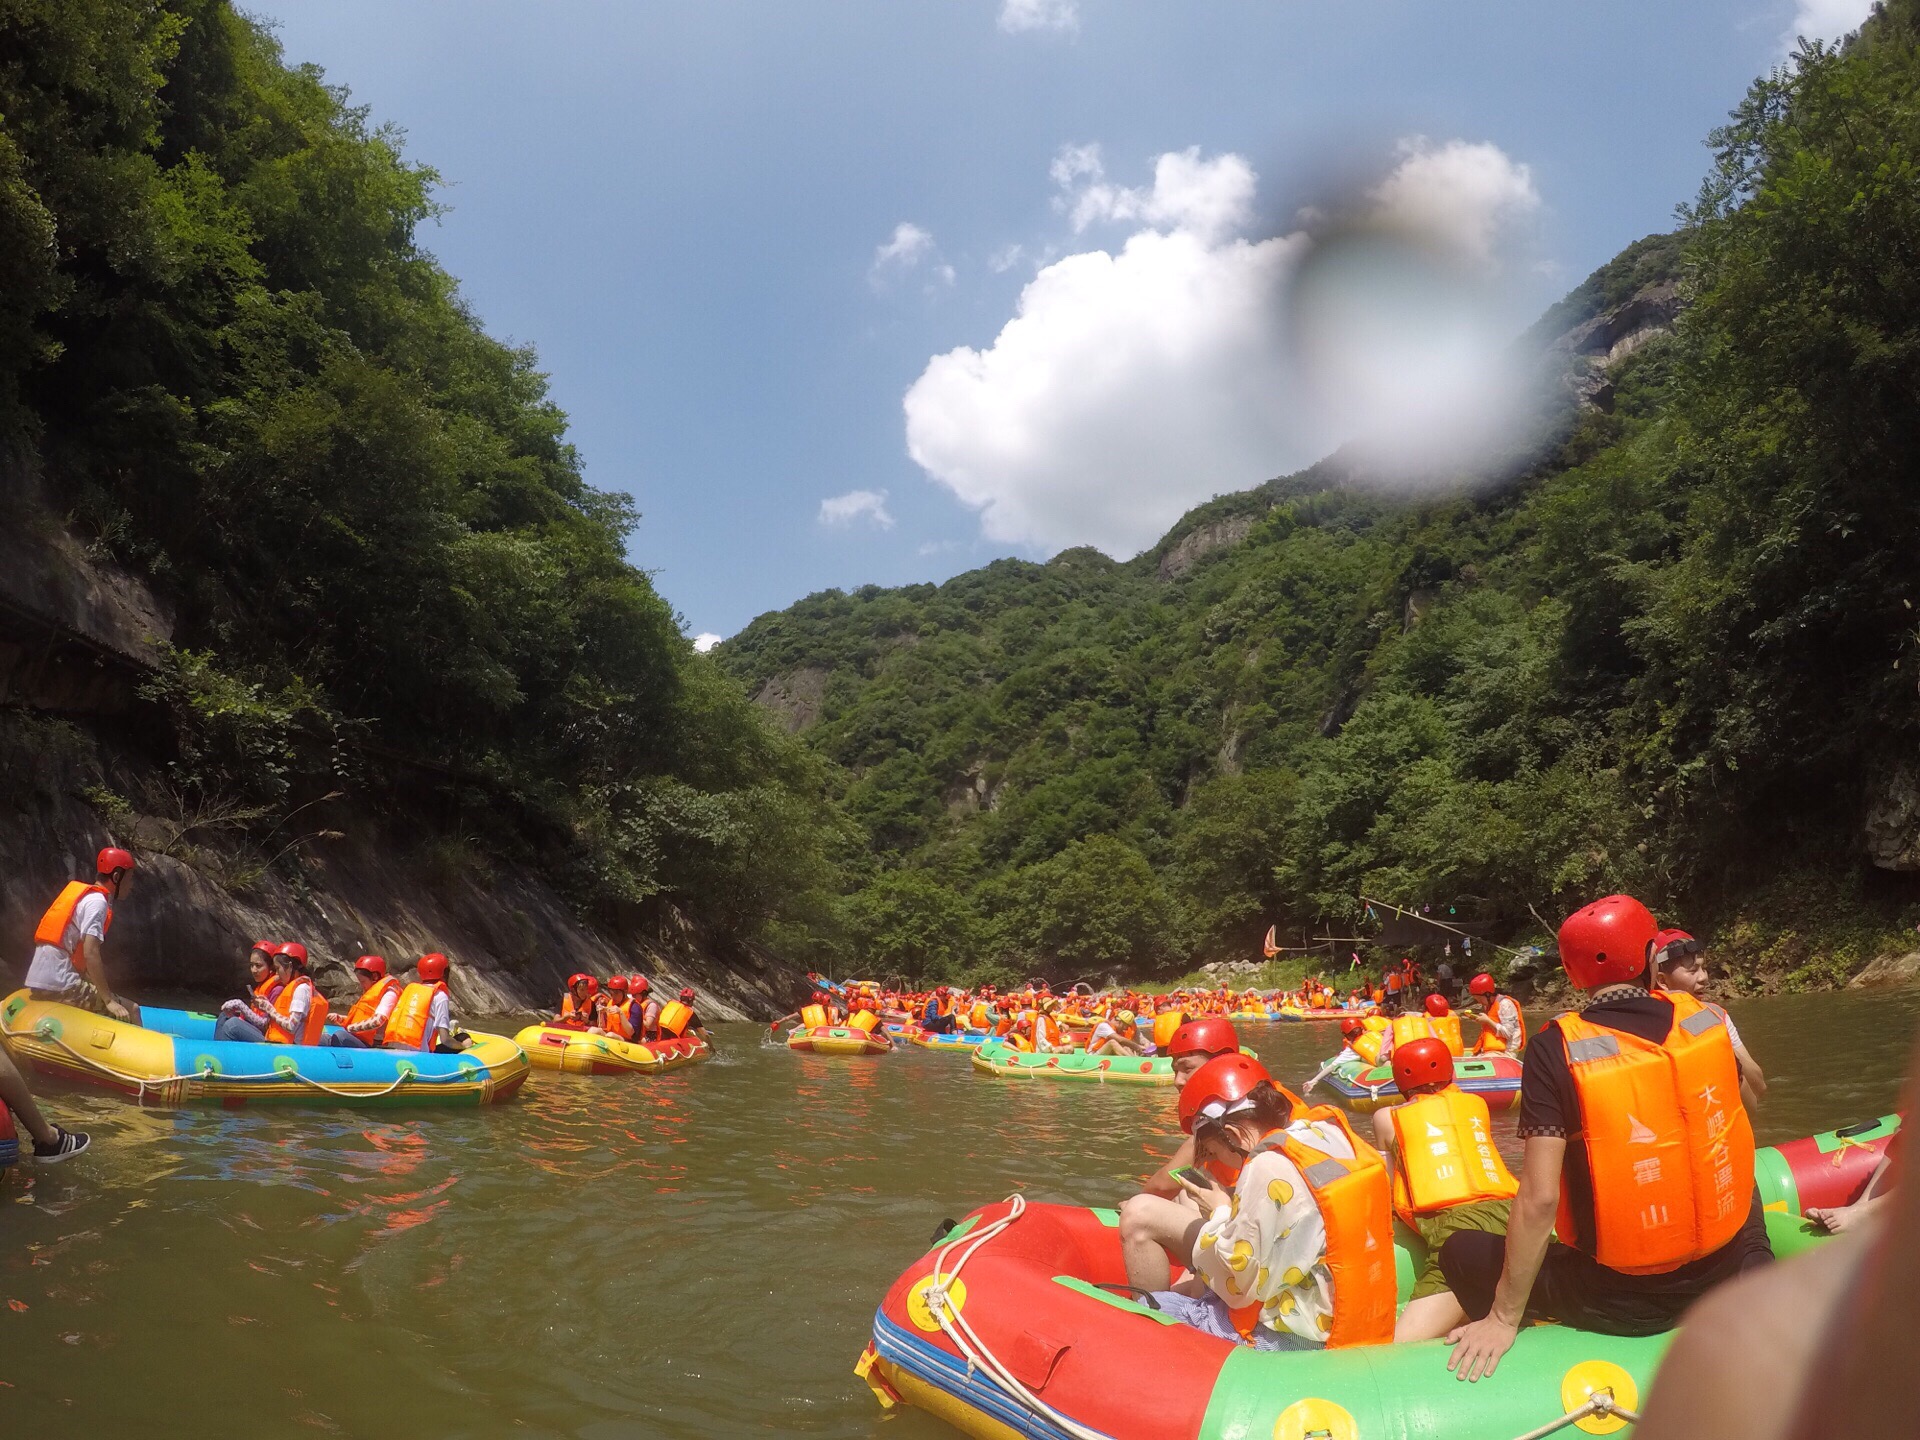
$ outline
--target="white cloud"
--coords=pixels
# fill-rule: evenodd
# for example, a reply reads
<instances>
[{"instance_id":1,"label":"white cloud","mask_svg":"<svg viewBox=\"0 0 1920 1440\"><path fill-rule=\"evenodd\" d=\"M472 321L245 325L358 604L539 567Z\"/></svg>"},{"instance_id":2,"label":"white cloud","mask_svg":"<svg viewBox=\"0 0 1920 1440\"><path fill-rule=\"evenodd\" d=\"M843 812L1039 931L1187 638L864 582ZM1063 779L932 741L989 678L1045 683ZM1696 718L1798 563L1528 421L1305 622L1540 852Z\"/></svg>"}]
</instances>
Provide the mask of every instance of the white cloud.
<instances>
[{"instance_id":1,"label":"white cloud","mask_svg":"<svg viewBox=\"0 0 1920 1440\"><path fill-rule=\"evenodd\" d=\"M1078 0L1003 0L998 19L999 28L1006 33L1020 33L1039 30L1070 33L1077 31L1079 26Z\"/></svg>"},{"instance_id":2,"label":"white cloud","mask_svg":"<svg viewBox=\"0 0 1920 1440\"><path fill-rule=\"evenodd\" d=\"M1421 234L1484 266L1494 263L1497 239L1515 222L1537 211L1541 203L1528 166L1516 163L1495 145L1454 140L1438 146L1423 136L1400 141L1398 166L1370 192L1377 220Z\"/></svg>"},{"instance_id":3,"label":"white cloud","mask_svg":"<svg viewBox=\"0 0 1920 1440\"><path fill-rule=\"evenodd\" d=\"M997 274L1006 272L1018 265L1025 256L1025 247L1018 243L1011 243L992 252L987 259L988 269Z\"/></svg>"},{"instance_id":4,"label":"white cloud","mask_svg":"<svg viewBox=\"0 0 1920 1440\"><path fill-rule=\"evenodd\" d=\"M857 489L821 501L818 514L818 523L832 528L846 528L862 517L881 529L892 529L896 522L886 506L888 491Z\"/></svg>"},{"instance_id":5,"label":"white cloud","mask_svg":"<svg viewBox=\"0 0 1920 1440\"><path fill-rule=\"evenodd\" d=\"M1858 29L1867 19L1873 8L1873 0L1797 0L1794 21L1782 40L1784 50L1790 51L1796 48L1799 37L1833 42Z\"/></svg>"},{"instance_id":6,"label":"white cloud","mask_svg":"<svg viewBox=\"0 0 1920 1440\"><path fill-rule=\"evenodd\" d=\"M703 632L695 636L693 643L696 652L705 653L711 651L724 637L711 632Z\"/></svg>"},{"instance_id":7,"label":"white cloud","mask_svg":"<svg viewBox=\"0 0 1920 1440\"><path fill-rule=\"evenodd\" d=\"M1306 231L1270 238L1250 237L1257 178L1244 157L1187 150L1157 157L1151 186L1132 188L1109 183L1097 146L1064 149L1051 166L1059 211L1077 231L1097 223L1129 222L1134 229L1115 250L1093 249L1052 260L1023 288L1014 314L985 348L961 347L931 358L903 399L908 453L931 477L978 511L987 538L1043 551L1090 543L1118 557L1136 553L1197 502L1310 463L1414 395L1434 415L1433 367L1452 371L1478 356L1444 307L1427 306L1409 328L1425 327L1415 343L1394 332L1392 313L1364 315L1380 354L1340 352L1328 377L1303 374L1292 350L1288 308L1296 268L1317 242ZM1402 147L1396 168L1363 202L1454 254L1449 276L1482 269L1498 253L1504 232L1539 204L1528 174L1494 147L1412 141ZM1352 295L1335 285L1315 314L1336 317Z\"/></svg>"},{"instance_id":8,"label":"white cloud","mask_svg":"<svg viewBox=\"0 0 1920 1440\"><path fill-rule=\"evenodd\" d=\"M1240 230L1249 219L1256 181L1250 165L1239 155L1225 154L1209 161L1201 158L1198 147L1164 154L1156 159L1152 187L1126 187L1107 184L1098 145L1063 148L1050 167L1050 175L1064 193L1056 198L1056 208L1068 214L1076 234L1099 222L1145 222L1148 226L1190 231L1206 238Z\"/></svg>"},{"instance_id":9,"label":"white cloud","mask_svg":"<svg viewBox=\"0 0 1920 1440\"><path fill-rule=\"evenodd\" d=\"M890 239L876 248L868 278L876 290L885 288L890 278L907 274L926 262L932 262L929 273L942 285L950 286L955 282L956 272L951 264L937 261L937 245L931 232L911 222L902 222L896 226Z\"/></svg>"}]
</instances>

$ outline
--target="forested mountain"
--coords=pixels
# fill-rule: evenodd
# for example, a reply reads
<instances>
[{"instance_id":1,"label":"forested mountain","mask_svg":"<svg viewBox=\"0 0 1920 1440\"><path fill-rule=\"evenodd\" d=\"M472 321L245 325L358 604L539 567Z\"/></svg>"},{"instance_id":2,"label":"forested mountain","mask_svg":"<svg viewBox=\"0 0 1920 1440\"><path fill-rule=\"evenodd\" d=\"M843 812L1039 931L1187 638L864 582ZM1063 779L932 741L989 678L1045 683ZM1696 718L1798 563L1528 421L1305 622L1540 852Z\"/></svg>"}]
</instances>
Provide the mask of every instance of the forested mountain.
<instances>
[{"instance_id":1,"label":"forested mountain","mask_svg":"<svg viewBox=\"0 0 1920 1440\"><path fill-rule=\"evenodd\" d=\"M1387 499L1336 461L1197 509L1153 550L1124 564L1078 549L1041 564L1004 560L942 584L824 593L756 621L718 651L724 665L832 765L846 815L866 831L836 942L857 963L921 973L1160 966L1248 950L1264 927L1359 934L1366 898L1451 909L1519 937L1599 891L1627 887L1681 921L1718 929L1723 953L1761 980L1811 984L1843 975L1920 913L1920 777L1914 593L1920 586L1920 254L1920 4L1894 0L1844 52L1813 46L1753 88L1712 142L1711 173L1676 235L1642 241L1575 291L1522 341L1565 367L1575 399L1550 449L1521 475L1415 502Z\"/></svg>"},{"instance_id":2,"label":"forested mountain","mask_svg":"<svg viewBox=\"0 0 1920 1440\"><path fill-rule=\"evenodd\" d=\"M304 847L285 843L332 816L281 829L291 813L326 794L378 809L397 783L414 787L391 817L410 843L443 838L447 857L475 874L492 858L540 868L596 915L669 898L721 929L750 937L806 920L832 889L823 845L836 831L812 757L774 730L683 636L674 613L624 554L637 517L626 495L589 488L532 352L490 338L418 236L436 213L436 176L311 67L288 67L270 33L222 0L0 0L0 414L10 526L41 525L49 557L74 533L94 557L150 588L168 631L134 713L111 735L95 803L108 822L201 841L252 834L256 856L298 882ZM54 741L14 723L9 755Z\"/></svg>"}]
</instances>

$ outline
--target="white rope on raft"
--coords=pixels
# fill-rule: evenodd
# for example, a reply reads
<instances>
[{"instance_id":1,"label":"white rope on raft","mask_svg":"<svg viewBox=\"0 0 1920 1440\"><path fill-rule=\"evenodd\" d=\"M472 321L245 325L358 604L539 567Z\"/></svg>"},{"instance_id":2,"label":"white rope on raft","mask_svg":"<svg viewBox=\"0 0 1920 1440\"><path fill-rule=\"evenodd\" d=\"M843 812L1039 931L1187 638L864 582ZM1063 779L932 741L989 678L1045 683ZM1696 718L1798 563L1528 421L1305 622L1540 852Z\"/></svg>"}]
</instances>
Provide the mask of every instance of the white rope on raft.
<instances>
[{"instance_id":1,"label":"white rope on raft","mask_svg":"<svg viewBox=\"0 0 1920 1440\"><path fill-rule=\"evenodd\" d=\"M0 1034L12 1039L25 1038L54 1044L86 1068L101 1072L135 1088L138 1098L143 1102L149 1089L160 1091L189 1082L219 1079L235 1083L282 1082L290 1079L338 1098L355 1100L384 1098L412 1079L425 1084L455 1083L464 1077L430 1077L418 1074L401 1074L390 1084L376 1090L352 1090L332 1086L294 1070L250 1075L231 1074L210 1069L156 1078L121 1071L95 1058L77 1051L58 1035L42 1035L33 1030L17 1031L0 1024Z\"/></svg>"},{"instance_id":2,"label":"white rope on raft","mask_svg":"<svg viewBox=\"0 0 1920 1440\"><path fill-rule=\"evenodd\" d=\"M1024 1211L1026 1203L1022 1194L1010 1197L1008 1214L990 1224L943 1247L935 1257L933 1278L922 1293L927 1308L967 1361L970 1369L981 1371L1000 1388L1031 1411L1051 1422L1077 1440L1112 1440L1105 1433L1080 1424L1047 1405L1022 1384L979 1338L958 1308L950 1304L949 1288L974 1253L1009 1227ZM950 1271L944 1269L949 1254L962 1245L964 1249Z\"/></svg>"},{"instance_id":3,"label":"white rope on raft","mask_svg":"<svg viewBox=\"0 0 1920 1440\"><path fill-rule=\"evenodd\" d=\"M1617 1418L1629 1424L1638 1424L1641 1418L1637 1412L1615 1402L1611 1391L1603 1389L1594 1393L1586 1404L1541 1427L1515 1438L1518 1440L1540 1440L1591 1416L1603 1418Z\"/></svg>"}]
</instances>

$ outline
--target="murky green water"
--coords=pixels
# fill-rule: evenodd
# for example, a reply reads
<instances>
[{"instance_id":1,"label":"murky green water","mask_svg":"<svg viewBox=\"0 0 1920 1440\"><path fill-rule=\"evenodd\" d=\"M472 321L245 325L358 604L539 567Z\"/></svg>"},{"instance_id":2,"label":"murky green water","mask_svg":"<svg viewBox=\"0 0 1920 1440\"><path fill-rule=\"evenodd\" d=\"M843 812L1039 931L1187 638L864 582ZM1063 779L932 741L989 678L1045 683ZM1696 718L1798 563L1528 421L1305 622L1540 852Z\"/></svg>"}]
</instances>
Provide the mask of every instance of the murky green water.
<instances>
[{"instance_id":1,"label":"murky green water","mask_svg":"<svg viewBox=\"0 0 1920 1440\"><path fill-rule=\"evenodd\" d=\"M94 1151L65 1167L4 1171L0 1191L0 1435L25 1437L342 1435L354 1437L872 1435L908 1440L951 1433L917 1413L886 1421L851 1371L881 1293L944 1218L1023 1186L1038 1198L1113 1205L1172 1146L1171 1092L1008 1084L973 1076L964 1057L909 1049L873 1060L826 1060L761 1046L757 1027L722 1027L723 1060L656 1079L587 1079L537 1072L520 1100L499 1109L378 1119L293 1111L143 1113L117 1100L66 1091L49 1097L56 1117L94 1132ZM1775 1088L1756 1124L1764 1144L1880 1113L1894 1105L1920 1005L1920 992L1751 1001L1731 1008ZM1278 1073L1297 1082L1330 1050L1328 1026L1275 1026L1247 1036Z\"/></svg>"}]
</instances>

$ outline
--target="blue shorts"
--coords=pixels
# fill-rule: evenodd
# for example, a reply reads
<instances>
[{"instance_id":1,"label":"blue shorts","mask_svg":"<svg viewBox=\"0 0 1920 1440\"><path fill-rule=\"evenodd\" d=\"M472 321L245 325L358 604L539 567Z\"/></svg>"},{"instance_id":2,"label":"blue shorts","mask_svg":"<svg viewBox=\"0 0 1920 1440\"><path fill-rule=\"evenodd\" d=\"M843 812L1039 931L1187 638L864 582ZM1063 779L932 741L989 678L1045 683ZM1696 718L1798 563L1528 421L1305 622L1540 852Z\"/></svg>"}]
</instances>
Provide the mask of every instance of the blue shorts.
<instances>
[{"instance_id":1,"label":"blue shorts","mask_svg":"<svg viewBox=\"0 0 1920 1440\"><path fill-rule=\"evenodd\" d=\"M1229 1308L1219 1296L1211 1292L1201 1297L1191 1297L1175 1291L1154 1292L1152 1299L1166 1315L1206 1334L1237 1344L1249 1344L1259 1351L1313 1350L1323 1348L1289 1332L1277 1331L1265 1325L1256 1326L1250 1338L1242 1337L1234 1325Z\"/></svg>"}]
</instances>

